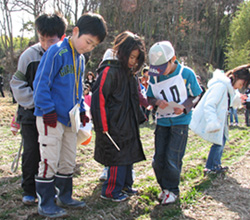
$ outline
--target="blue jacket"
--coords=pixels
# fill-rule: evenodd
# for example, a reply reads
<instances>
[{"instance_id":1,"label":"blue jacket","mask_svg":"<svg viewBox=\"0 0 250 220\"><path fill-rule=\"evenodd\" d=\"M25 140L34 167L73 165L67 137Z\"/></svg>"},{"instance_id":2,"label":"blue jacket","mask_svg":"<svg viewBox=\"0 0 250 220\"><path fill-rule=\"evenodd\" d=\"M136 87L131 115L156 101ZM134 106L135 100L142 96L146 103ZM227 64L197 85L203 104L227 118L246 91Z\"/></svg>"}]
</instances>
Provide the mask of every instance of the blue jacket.
<instances>
[{"instance_id":1,"label":"blue jacket","mask_svg":"<svg viewBox=\"0 0 250 220\"><path fill-rule=\"evenodd\" d=\"M80 75L78 92L79 96L79 100L77 100L76 90L76 86L74 70L72 51L67 38L65 38L64 41L51 46L45 53L42 58L38 67L35 79L33 83L34 92L33 95L34 99L35 109L34 116L41 116L55 110L57 114L57 120L63 124L67 126L71 126L70 121L69 115L69 111L78 103L80 104L80 112L85 111L83 102L82 81L85 64L83 55L79 54L75 51L76 66L77 74L79 67L79 63L81 63L81 68Z\"/></svg>"}]
</instances>

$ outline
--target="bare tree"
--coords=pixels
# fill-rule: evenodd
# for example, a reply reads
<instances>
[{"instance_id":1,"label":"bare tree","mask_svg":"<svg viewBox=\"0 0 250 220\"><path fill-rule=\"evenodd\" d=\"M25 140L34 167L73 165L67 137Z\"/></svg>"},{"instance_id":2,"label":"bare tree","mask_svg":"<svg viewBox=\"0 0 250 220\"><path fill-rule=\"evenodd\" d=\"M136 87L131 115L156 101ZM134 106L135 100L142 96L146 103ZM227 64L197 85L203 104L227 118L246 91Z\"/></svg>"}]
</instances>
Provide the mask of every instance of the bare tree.
<instances>
[{"instance_id":1,"label":"bare tree","mask_svg":"<svg viewBox=\"0 0 250 220\"><path fill-rule=\"evenodd\" d=\"M0 2L0 5L2 13L2 17L0 21L0 26L1 28L0 32L1 38L1 43L3 46L6 59L5 62L5 70L8 72L13 72L16 67L15 68L14 59L13 34L12 21L11 14L12 10L11 9L11 5L8 0L4 0Z\"/></svg>"},{"instance_id":2,"label":"bare tree","mask_svg":"<svg viewBox=\"0 0 250 220\"><path fill-rule=\"evenodd\" d=\"M15 8L16 10L20 10L20 9L25 12L26 12L34 17L34 20L45 11L45 4L50 0L16 0L15 3ZM38 41L38 37L36 31L35 34L36 41Z\"/></svg>"},{"instance_id":3,"label":"bare tree","mask_svg":"<svg viewBox=\"0 0 250 220\"><path fill-rule=\"evenodd\" d=\"M42 13L44 12L45 4L50 0L32 0L34 1L26 0L16 0L16 8L22 9L22 11L25 11L30 14L34 16L34 19Z\"/></svg>"}]
</instances>

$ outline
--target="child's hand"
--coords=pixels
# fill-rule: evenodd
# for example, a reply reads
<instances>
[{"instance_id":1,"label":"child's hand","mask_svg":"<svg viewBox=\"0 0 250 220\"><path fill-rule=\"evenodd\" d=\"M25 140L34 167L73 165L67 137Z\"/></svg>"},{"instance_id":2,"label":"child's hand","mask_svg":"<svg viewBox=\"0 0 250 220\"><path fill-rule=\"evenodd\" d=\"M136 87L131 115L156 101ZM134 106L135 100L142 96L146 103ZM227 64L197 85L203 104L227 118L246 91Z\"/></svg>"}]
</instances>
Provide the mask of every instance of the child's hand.
<instances>
[{"instance_id":1,"label":"child's hand","mask_svg":"<svg viewBox=\"0 0 250 220\"><path fill-rule=\"evenodd\" d=\"M168 102L164 100L157 100L156 102L156 106L157 104L159 108L163 109L167 107L168 106Z\"/></svg>"},{"instance_id":2,"label":"child's hand","mask_svg":"<svg viewBox=\"0 0 250 220\"><path fill-rule=\"evenodd\" d=\"M146 109L151 111L153 108L152 104L151 106L150 104Z\"/></svg>"},{"instance_id":3,"label":"child's hand","mask_svg":"<svg viewBox=\"0 0 250 220\"><path fill-rule=\"evenodd\" d=\"M174 107L174 113L177 115L179 115L183 113L183 109Z\"/></svg>"},{"instance_id":4,"label":"child's hand","mask_svg":"<svg viewBox=\"0 0 250 220\"><path fill-rule=\"evenodd\" d=\"M55 128L57 124L57 114L55 110L51 112L43 115L43 121L45 125Z\"/></svg>"},{"instance_id":5,"label":"child's hand","mask_svg":"<svg viewBox=\"0 0 250 220\"><path fill-rule=\"evenodd\" d=\"M11 128L11 131L13 135L16 135L18 133L18 129L14 128Z\"/></svg>"},{"instance_id":6,"label":"child's hand","mask_svg":"<svg viewBox=\"0 0 250 220\"><path fill-rule=\"evenodd\" d=\"M247 98L249 97L245 94L240 94L240 98L242 103L245 103Z\"/></svg>"},{"instance_id":7,"label":"child's hand","mask_svg":"<svg viewBox=\"0 0 250 220\"><path fill-rule=\"evenodd\" d=\"M17 134L19 129L20 129L20 125L16 122L15 117L16 116L13 116L11 124L11 131L13 135L16 135Z\"/></svg>"},{"instance_id":8,"label":"child's hand","mask_svg":"<svg viewBox=\"0 0 250 220\"><path fill-rule=\"evenodd\" d=\"M88 124L89 120L88 116L85 115L85 112L81 112L83 113L80 113L80 119L82 123L83 126L87 125L86 124L87 122Z\"/></svg>"}]
</instances>

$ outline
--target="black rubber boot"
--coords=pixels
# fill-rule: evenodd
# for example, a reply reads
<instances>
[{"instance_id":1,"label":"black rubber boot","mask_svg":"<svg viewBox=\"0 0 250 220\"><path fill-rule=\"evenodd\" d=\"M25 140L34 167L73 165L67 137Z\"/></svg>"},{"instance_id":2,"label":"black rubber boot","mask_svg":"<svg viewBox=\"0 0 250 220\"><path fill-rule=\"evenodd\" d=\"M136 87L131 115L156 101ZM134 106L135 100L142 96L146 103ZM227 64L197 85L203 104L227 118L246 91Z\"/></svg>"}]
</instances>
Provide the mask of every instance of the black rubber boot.
<instances>
[{"instance_id":1,"label":"black rubber boot","mask_svg":"<svg viewBox=\"0 0 250 220\"><path fill-rule=\"evenodd\" d=\"M59 217L63 217L67 215L67 212L63 209L59 207L56 205L54 200L55 198L55 193L54 178L48 179L36 177L35 182L36 180L36 191L38 199L38 213L43 216L53 218Z\"/></svg>"},{"instance_id":2,"label":"black rubber boot","mask_svg":"<svg viewBox=\"0 0 250 220\"><path fill-rule=\"evenodd\" d=\"M73 188L72 174L68 175L58 174L56 174L55 179L55 183L57 194L57 205L63 207L78 208L82 208L86 205L84 201L80 201L72 199L72 186Z\"/></svg>"}]
</instances>

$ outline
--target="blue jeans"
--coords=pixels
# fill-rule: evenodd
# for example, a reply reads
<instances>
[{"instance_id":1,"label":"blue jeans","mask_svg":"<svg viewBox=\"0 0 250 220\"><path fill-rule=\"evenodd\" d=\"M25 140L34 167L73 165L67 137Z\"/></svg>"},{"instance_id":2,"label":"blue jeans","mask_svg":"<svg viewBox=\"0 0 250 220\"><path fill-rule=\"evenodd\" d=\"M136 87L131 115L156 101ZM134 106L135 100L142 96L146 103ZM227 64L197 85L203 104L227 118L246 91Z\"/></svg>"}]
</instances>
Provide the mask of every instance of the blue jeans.
<instances>
[{"instance_id":1,"label":"blue jeans","mask_svg":"<svg viewBox=\"0 0 250 220\"><path fill-rule=\"evenodd\" d=\"M186 147L188 135L188 125L177 125L169 127L164 127L157 124L155 132L155 153L153 159L152 165L158 182L162 190L167 189L177 195L179 194L179 189L180 177L182 166L182 159L184 155Z\"/></svg>"},{"instance_id":2,"label":"blue jeans","mask_svg":"<svg viewBox=\"0 0 250 220\"><path fill-rule=\"evenodd\" d=\"M221 165L221 160L224 147L226 142L226 138L224 134L223 139L223 145L213 144L210 149L210 150L206 164L206 168L212 170L219 170Z\"/></svg>"},{"instance_id":3,"label":"blue jeans","mask_svg":"<svg viewBox=\"0 0 250 220\"><path fill-rule=\"evenodd\" d=\"M233 116L234 118L236 123L238 123L237 109L231 107L229 110L230 114L230 123L233 123Z\"/></svg>"}]
</instances>

